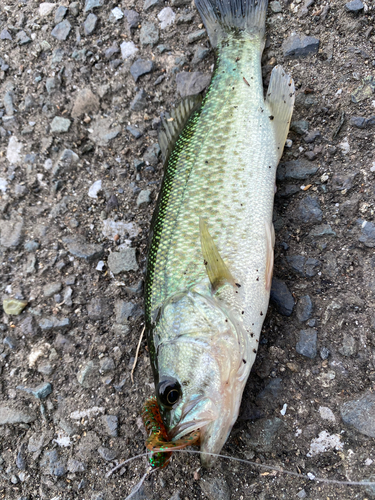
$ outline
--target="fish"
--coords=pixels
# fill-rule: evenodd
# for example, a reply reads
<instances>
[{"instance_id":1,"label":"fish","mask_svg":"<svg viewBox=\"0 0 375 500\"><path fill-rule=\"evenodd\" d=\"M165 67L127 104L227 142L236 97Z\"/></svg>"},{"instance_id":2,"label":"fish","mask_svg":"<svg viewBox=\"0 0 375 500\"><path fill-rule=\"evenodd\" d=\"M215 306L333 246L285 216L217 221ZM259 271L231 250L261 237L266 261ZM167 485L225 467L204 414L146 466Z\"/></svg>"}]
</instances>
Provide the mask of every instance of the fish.
<instances>
[{"instance_id":1,"label":"fish","mask_svg":"<svg viewBox=\"0 0 375 500\"><path fill-rule=\"evenodd\" d=\"M167 116L162 116L159 139L164 165L164 177L151 224L145 286L145 314L148 349L154 378L156 402L151 413L159 411L163 426L161 435L159 426L145 425L149 433L148 447L150 451L172 451L174 442L186 446L193 441L200 446L202 466L213 467L216 459L212 454L220 453L238 416L243 391L258 351L259 339L268 306L273 269L275 236L272 221L276 171L286 141L294 105L294 81L279 65L272 70L266 96L263 89L261 59L265 43L265 23L268 0L194 0L216 55L214 74L205 96L188 96Z\"/></svg>"}]
</instances>

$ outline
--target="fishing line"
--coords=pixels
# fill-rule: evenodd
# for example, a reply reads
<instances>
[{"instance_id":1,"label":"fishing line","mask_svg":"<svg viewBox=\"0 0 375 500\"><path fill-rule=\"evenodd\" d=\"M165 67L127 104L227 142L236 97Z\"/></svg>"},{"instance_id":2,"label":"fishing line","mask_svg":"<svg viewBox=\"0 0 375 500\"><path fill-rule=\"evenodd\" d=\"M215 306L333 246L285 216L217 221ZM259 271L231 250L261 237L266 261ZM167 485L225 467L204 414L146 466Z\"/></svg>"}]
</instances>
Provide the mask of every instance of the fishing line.
<instances>
[{"instance_id":1,"label":"fishing line","mask_svg":"<svg viewBox=\"0 0 375 500\"><path fill-rule=\"evenodd\" d=\"M279 468L276 466L271 466L235 457L220 454L210 453L209 455L214 457L226 459L249 465L255 466L259 468L281 473L287 475L297 477L301 479L306 479L310 481L320 482L330 484L354 486L375 486L375 482L359 481L342 481L317 477L313 474L302 474L288 470ZM114 472L126 464L136 459L149 456L149 453L144 453L130 458L118 465L106 474L107 478L111 476L113 472ZM181 450L174 450L173 453L181 452L182 453L199 454L203 453L201 451L189 450L183 449ZM142 485L147 475L158 470L156 469L150 469L141 479ZM138 492L138 484L136 487ZM132 498L130 496L126 498ZM133 495L133 490L131 495ZM164 451L168 452L169 450Z\"/></svg>"}]
</instances>

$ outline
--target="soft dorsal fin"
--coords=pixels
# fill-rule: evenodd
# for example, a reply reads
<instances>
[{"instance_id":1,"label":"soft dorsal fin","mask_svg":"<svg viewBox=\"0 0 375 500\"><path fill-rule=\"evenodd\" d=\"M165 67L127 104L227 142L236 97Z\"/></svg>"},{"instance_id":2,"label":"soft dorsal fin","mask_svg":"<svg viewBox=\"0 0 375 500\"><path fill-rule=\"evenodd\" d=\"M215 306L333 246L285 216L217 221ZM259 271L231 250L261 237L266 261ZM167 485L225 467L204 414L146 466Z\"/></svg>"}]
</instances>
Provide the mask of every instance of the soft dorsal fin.
<instances>
[{"instance_id":1,"label":"soft dorsal fin","mask_svg":"<svg viewBox=\"0 0 375 500\"><path fill-rule=\"evenodd\" d=\"M280 160L282 154L289 129L289 127L292 116L295 97L295 89L293 79L285 72L281 66L276 66L272 71L269 86L267 92L266 103L268 104L271 115L270 116L274 128Z\"/></svg>"},{"instance_id":2,"label":"soft dorsal fin","mask_svg":"<svg viewBox=\"0 0 375 500\"><path fill-rule=\"evenodd\" d=\"M158 135L158 139L164 165L170 155L179 136L193 112L200 108L202 100L201 95L196 95L194 96L190 96L182 100L177 107L172 110L170 118L167 119L165 116L161 115L161 124Z\"/></svg>"},{"instance_id":3,"label":"soft dorsal fin","mask_svg":"<svg viewBox=\"0 0 375 500\"><path fill-rule=\"evenodd\" d=\"M228 283L235 287L236 283L228 268L221 257L215 244L208 230L207 224L201 216L199 222L201 245L206 271L211 284L213 293L216 293L219 288Z\"/></svg>"}]
</instances>

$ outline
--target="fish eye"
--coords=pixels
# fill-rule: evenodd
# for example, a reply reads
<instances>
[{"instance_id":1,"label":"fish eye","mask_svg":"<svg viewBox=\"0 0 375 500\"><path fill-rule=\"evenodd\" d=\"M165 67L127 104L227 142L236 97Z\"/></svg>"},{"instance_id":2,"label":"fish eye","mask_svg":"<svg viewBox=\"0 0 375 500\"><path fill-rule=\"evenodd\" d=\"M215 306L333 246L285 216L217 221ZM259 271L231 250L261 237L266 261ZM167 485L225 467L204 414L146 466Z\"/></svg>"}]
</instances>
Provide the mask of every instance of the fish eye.
<instances>
[{"instance_id":1,"label":"fish eye","mask_svg":"<svg viewBox=\"0 0 375 500\"><path fill-rule=\"evenodd\" d=\"M158 383L157 390L157 395L161 403L166 407L170 408L177 403L180 398L182 394L181 387L178 381L172 378L167 379L162 381Z\"/></svg>"}]
</instances>

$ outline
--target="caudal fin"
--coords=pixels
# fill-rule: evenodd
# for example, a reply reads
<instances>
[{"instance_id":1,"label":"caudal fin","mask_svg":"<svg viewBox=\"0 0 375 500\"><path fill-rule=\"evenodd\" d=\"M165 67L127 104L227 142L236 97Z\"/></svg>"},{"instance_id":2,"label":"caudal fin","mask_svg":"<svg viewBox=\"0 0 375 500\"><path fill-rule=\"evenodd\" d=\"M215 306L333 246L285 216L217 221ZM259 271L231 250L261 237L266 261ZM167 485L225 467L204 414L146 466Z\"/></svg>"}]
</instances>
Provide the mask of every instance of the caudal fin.
<instances>
[{"instance_id":1,"label":"caudal fin","mask_svg":"<svg viewBox=\"0 0 375 500\"><path fill-rule=\"evenodd\" d=\"M196 6L200 14L209 36L212 46L215 47L232 32L243 31L263 39L265 31L265 22L268 0L195 0Z\"/></svg>"}]
</instances>

